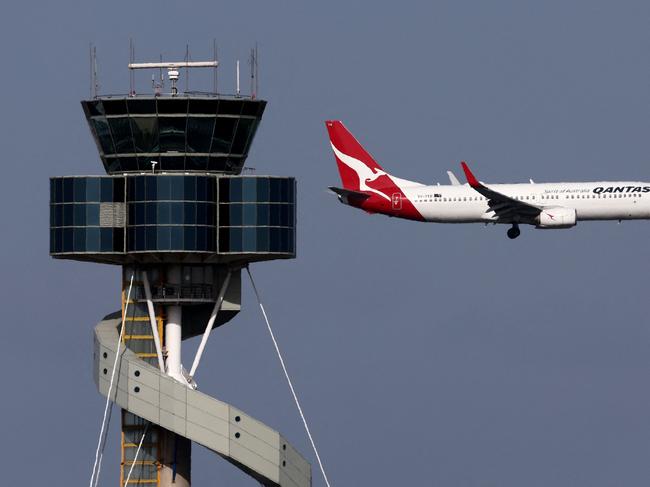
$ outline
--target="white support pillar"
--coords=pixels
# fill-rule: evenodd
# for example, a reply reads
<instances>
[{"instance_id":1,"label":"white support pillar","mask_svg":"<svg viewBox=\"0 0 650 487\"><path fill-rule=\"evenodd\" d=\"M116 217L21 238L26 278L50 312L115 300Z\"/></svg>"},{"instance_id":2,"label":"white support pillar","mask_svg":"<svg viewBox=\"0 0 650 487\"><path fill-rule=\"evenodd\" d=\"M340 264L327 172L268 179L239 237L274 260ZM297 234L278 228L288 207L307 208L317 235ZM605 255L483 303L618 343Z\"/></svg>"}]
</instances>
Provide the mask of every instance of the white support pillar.
<instances>
[{"instance_id":1,"label":"white support pillar","mask_svg":"<svg viewBox=\"0 0 650 487\"><path fill-rule=\"evenodd\" d=\"M159 367L163 373L165 370L160 337L158 331L158 324L157 324L150 286L146 269L141 271L141 272L147 305L151 328L157 355Z\"/></svg>"},{"instance_id":2,"label":"white support pillar","mask_svg":"<svg viewBox=\"0 0 650 487\"><path fill-rule=\"evenodd\" d=\"M210 317L207 324L199 346L194 359L189 375L193 378L199 364L209 336L219 311L223 303L224 297L229 285L232 271L229 269L222 285Z\"/></svg>"},{"instance_id":3,"label":"white support pillar","mask_svg":"<svg viewBox=\"0 0 650 487\"><path fill-rule=\"evenodd\" d=\"M166 371L169 376L186 385L188 384L182 373L181 356L182 324L182 307L178 305L170 305L166 307L167 315L165 326L165 345L167 354L166 365ZM169 266L167 279L169 284L180 286L181 283L180 266Z\"/></svg>"}]
</instances>

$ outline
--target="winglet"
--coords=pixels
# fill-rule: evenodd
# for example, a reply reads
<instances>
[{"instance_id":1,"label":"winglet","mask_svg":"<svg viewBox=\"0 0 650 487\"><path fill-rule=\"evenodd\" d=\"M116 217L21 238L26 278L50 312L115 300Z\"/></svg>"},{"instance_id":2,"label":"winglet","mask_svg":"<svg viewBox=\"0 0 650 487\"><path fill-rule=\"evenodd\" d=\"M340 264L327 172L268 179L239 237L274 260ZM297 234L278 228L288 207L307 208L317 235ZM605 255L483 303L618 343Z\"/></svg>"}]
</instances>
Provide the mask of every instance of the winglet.
<instances>
[{"instance_id":1,"label":"winglet","mask_svg":"<svg viewBox=\"0 0 650 487\"><path fill-rule=\"evenodd\" d=\"M451 185L456 186L460 186L460 182L459 181L452 171L448 170L447 172Z\"/></svg>"},{"instance_id":2,"label":"winglet","mask_svg":"<svg viewBox=\"0 0 650 487\"><path fill-rule=\"evenodd\" d=\"M461 165L464 172L467 180L470 186L474 188L482 186L481 185L479 181L478 181L469 168L465 162L466 161L461 161Z\"/></svg>"}]
</instances>

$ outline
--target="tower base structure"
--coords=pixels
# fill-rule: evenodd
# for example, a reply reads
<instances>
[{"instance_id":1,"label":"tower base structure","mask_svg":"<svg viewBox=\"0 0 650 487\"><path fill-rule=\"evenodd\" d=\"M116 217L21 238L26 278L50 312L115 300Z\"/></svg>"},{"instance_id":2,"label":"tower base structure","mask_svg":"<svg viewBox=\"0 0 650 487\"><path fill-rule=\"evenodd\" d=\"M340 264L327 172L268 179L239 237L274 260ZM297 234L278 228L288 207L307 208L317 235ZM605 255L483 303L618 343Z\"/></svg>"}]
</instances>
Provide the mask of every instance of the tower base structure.
<instances>
[{"instance_id":1,"label":"tower base structure","mask_svg":"<svg viewBox=\"0 0 650 487\"><path fill-rule=\"evenodd\" d=\"M115 382L109 398L127 412L192 442L206 447L231 463L263 485L273 487L311 487L311 466L284 437L266 425L233 406L196 390L184 386L140 358L123 344L116 350L121 322L120 312L108 316L96 326L94 336L94 378L100 393L105 396L109 394L110 374L116 353L120 353ZM161 473L161 482L167 474ZM180 470L177 466L177 483Z\"/></svg>"}]
</instances>

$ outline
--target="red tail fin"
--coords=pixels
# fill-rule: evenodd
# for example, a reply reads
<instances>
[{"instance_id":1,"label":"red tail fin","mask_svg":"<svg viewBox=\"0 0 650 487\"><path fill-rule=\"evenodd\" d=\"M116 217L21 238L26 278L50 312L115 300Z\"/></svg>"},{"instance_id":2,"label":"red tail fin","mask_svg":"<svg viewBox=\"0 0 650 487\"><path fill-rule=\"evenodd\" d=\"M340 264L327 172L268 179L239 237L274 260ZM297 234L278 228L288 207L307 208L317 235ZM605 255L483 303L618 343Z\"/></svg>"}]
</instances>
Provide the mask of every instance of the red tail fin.
<instances>
[{"instance_id":1,"label":"red tail fin","mask_svg":"<svg viewBox=\"0 0 650 487\"><path fill-rule=\"evenodd\" d=\"M325 122L329 135L330 142L335 155L340 176L345 189L358 190L365 185L365 179L369 177L374 180L380 175L386 174L381 167L346 128L341 121L330 120Z\"/></svg>"}]
</instances>

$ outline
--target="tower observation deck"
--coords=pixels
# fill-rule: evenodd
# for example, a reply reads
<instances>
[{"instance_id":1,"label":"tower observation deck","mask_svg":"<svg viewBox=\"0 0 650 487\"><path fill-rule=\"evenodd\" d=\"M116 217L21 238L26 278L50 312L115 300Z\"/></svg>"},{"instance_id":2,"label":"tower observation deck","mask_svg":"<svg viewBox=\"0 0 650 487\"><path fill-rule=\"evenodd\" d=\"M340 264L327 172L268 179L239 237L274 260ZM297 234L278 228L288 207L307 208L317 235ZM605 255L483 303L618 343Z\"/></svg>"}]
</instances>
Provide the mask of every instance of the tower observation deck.
<instances>
[{"instance_id":1,"label":"tower observation deck","mask_svg":"<svg viewBox=\"0 0 650 487\"><path fill-rule=\"evenodd\" d=\"M250 96L179 92L176 85L181 69L216 67L218 63L184 63L131 63L129 69L166 69L172 87L168 94L157 88L152 95L95 96L81 103L107 175L53 177L50 181L50 253L54 258L113 264L122 266L121 309L104 317L94 329L94 378L100 393L122 408L121 485L189 487L191 480L191 442L210 449L265 486L310 487L312 470L303 457L277 432L234 407L198 391L195 377L210 330L229 322L241 310L241 270L253 262L296 257L296 181L290 177L241 175L267 102ZM198 335L204 336L189 371L182 364L180 341Z\"/></svg>"}]
</instances>

